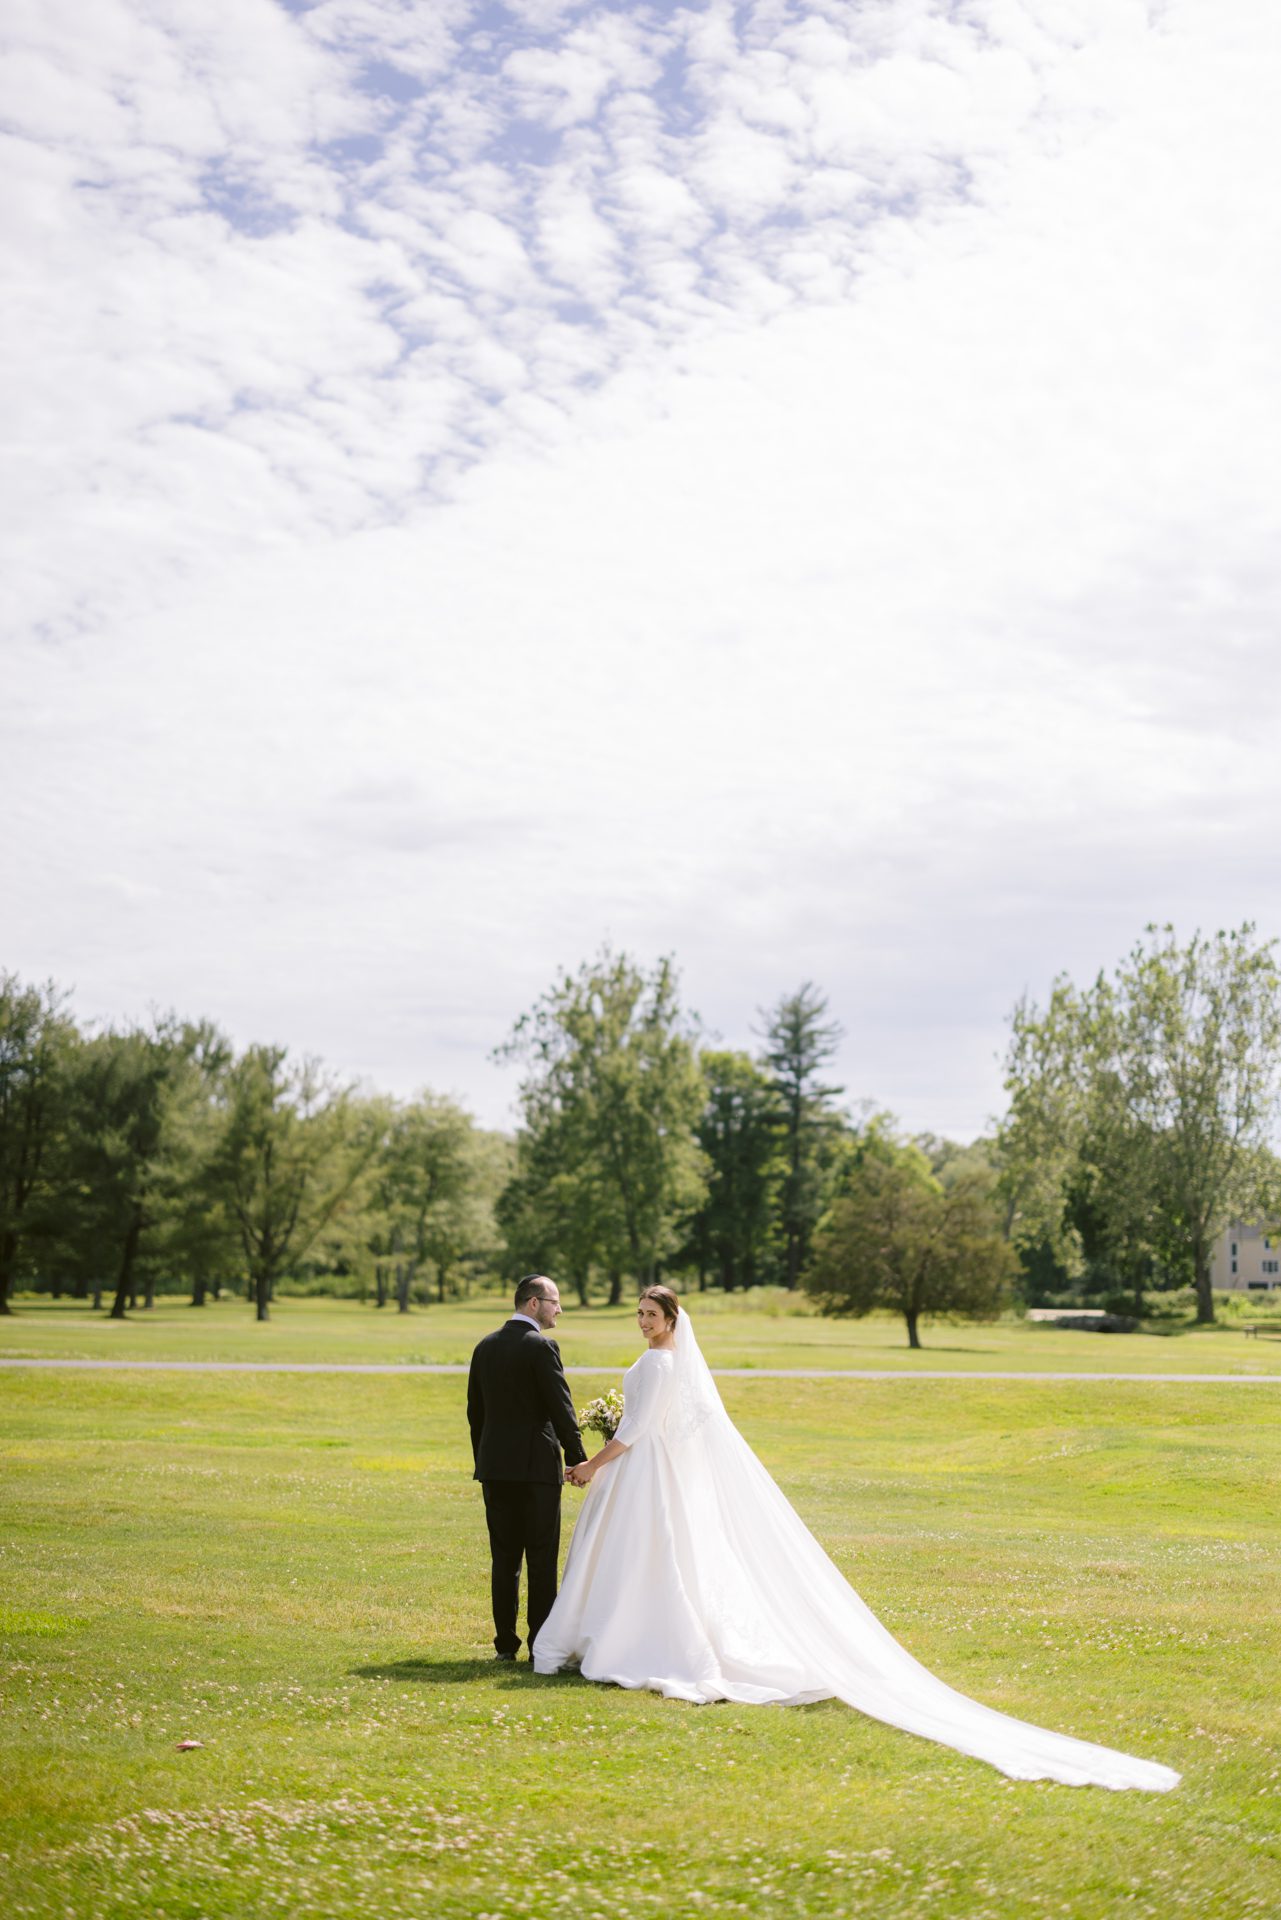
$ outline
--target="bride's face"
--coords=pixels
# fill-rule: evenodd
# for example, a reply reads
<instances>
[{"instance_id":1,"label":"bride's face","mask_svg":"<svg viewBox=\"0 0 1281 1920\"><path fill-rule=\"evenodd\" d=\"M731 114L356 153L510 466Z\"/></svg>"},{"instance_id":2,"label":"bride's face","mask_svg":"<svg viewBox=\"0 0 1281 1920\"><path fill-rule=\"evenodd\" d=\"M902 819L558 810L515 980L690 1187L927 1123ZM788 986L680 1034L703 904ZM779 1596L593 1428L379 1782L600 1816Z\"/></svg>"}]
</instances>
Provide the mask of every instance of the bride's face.
<instances>
[{"instance_id":1,"label":"bride's face","mask_svg":"<svg viewBox=\"0 0 1281 1920\"><path fill-rule=\"evenodd\" d=\"M651 1299L642 1299L638 1305L637 1316L640 1332L648 1342L660 1337L668 1330L668 1321L659 1303Z\"/></svg>"}]
</instances>

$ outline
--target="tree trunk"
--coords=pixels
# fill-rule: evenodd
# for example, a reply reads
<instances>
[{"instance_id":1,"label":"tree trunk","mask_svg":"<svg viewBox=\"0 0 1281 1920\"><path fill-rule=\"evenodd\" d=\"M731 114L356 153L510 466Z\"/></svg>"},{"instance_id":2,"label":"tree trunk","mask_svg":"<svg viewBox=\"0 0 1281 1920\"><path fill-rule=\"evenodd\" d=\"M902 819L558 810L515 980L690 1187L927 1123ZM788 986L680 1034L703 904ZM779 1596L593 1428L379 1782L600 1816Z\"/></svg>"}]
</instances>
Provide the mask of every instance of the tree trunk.
<instances>
[{"instance_id":1,"label":"tree trunk","mask_svg":"<svg viewBox=\"0 0 1281 1920\"><path fill-rule=\"evenodd\" d=\"M374 1270L375 1290L375 1305L379 1310L386 1305L388 1294L386 1278L386 1269L383 1263L377 1262Z\"/></svg>"},{"instance_id":2,"label":"tree trunk","mask_svg":"<svg viewBox=\"0 0 1281 1920\"><path fill-rule=\"evenodd\" d=\"M252 1297L255 1301L257 1322L267 1322L270 1317L270 1303L272 1292L272 1276L268 1270L262 1269L250 1280L253 1290Z\"/></svg>"},{"instance_id":3,"label":"tree trunk","mask_svg":"<svg viewBox=\"0 0 1281 1920\"><path fill-rule=\"evenodd\" d=\"M134 1284L133 1271L142 1225L141 1209L135 1205L132 1212L123 1250L115 1297L109 1317L119 1320L126 1317L126 1300L130 1308L136 1306L136 1289Z\"/></svg>"},{"instance_id":4,"label":"tree trunk","mask_svg":"<svg viewBox=\"0 0 1281 1920\"><path fill-rule=\"evenodd\" d=\"M96 1312L101 1309L102 1303L102 1288L100 1280L95 1279L92 1291L92 1310Z\"/></svg>"},{"instance_id":5,"label":"tree trunk","mask_svg":"<svg viewBox=\"0 0 1281 1920\"><path fill-rule=\"evenodd\" d=\"M585 1308L589 1305L589 1268L580 1268L573 1273L574 1282L581 1306Z\"/></svg>"},{"instance_id":6,"label":"tree trunk","mask_svg":"<svg viewBox=\"0 0 1281 1920\"><path fill-rule=\"evenodd\" d=\"M204 1307L206 1303L206 1281L202 1275L198 1275L193 1279L191 1305L193 1307Z\"/></svg>"},{"instance_id":7,"label":"tree trunk","mask_svg":"<svg viewBox=\"0 0 1281 1920\"><path fill-rule=\"evenodd\" d=\"M786 1232L785 1283L788 1290L795 1290L798 1283L801 1255L801 1236L799 1218L801 1153L800 1132L802 1113L799 1097L793 1102L789 1116L789 1150L790 1176L785 1204L786 1211L785 1228Z\"/></svg>"},{"instance_id":8,"label":"tree trunk","mask_svg":"<svg viewBox=\"0 0 1281 1920\"><path fill-rule=\"evenodd\" d=\"M914 1350L920 1350L922 1345L918 1331L918 1313L914 1310L905 1310L904 1315L907 1328L910 1348Z\"/></svg>"},{"instance_id":9,"label":"tree trunk","mask_svg":"<svg viewBox=\"0 0 1281 1920\"><path fill-rule=\"evenodd\" d=\"M221 1280L215 1277L212 1286L212 1297L215 1304L219 1303L221 1296Z\"/></svg>"},{"instance_id":10,"label":"tree trunk","mask_svg":"<svg viewBox=\"0 0 1281 1920\"><path fill-rule=\"evenodd\" d=\"M609 1271L609 1288L608 1305L615 1306L621 1304L622 1282L622 1275L621 1270L612 1267Z\"/></svg>"},{"instance_id":11,"label":"tree trunk","mask_svg":"<svg viewBox=\"0 0 1281 1920\"><path fill-rule=\"evenodd\" d=\"M154 1308L155 1290L155 1275L149 1274L144 1284L144 1295L143 1304L144 1310L150 1310Z\"/></svg>"},{"instance_id":12,"label":"tree trunk","mask_svg":"<svg viewBox=\"0 0 1281 1920\"><path fill-rule=\"evenodd\" d=\"M12 1310L9 1301L16 1265L18 1238L16 1231L8 1230L0 1239L0 1316L11 1316Z\"/></svg>"},{"instance_id":13,"label":"tree trunk","mask_svg":"<svg viewBox=\"0 0 1281 1920\"><path fill-rule=\"evenodd\" d=\"M1212 1287L1210 1262L1204 1247L1198 1243L1194 1248L1195 1259L1196 1324L1215 1324L1215 1311Z\"/></svg>"},{"instance_id":14,"label":"tree trunk","mask_svg":"<svg viewBox=\"0 0 1281 1920\"><path fill-rule=\"evenodd\" d=\"M410 1310L410 1291L416 1268L416 1262L398 1262L396 1268L396 1286L397 1306L399 1314L408 1314ZM443 1289L444 1281L442 1268L441 1273L441 1297L443 1301Z\"/></svg>"}]
</instances>

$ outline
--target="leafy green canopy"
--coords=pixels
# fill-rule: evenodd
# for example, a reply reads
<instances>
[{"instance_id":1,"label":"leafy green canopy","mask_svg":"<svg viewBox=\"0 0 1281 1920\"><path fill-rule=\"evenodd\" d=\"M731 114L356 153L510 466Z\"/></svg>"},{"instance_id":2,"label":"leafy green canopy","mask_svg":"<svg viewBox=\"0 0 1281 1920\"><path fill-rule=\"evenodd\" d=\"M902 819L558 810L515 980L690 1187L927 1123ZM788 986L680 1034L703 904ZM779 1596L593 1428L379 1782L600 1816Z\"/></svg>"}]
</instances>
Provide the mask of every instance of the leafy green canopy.
<instances>
[{"instance_id":1,"label":"leafy green canopy","mask_svg":"<svg viewBox=\"0 0 1281 1920\"><path fill-rule=\"evenodd\" d=\"M619 1297L623 1271L647 1281L680 1243L682 1223L705 1195L707 1169L693 1132L704 1105L704 1086L695 1052L693 1023L681 1012L676 967L666 958L647 973L629 957L606 948L596 960L563 977L520 1019L496 1058L519 1061L525 1067L519 1097L523 1123L515 1185L503 1204L503 1222L532 1265L562 1264L585 1293L590 1266L599 1265L611 1273L611 1299Z\"/></svg>"},{"instance_id":2,"label":"leafy green canopy","mask_svg":"<svg viewBox=\"0 0 1281 1920\"><path fill-rule=\"evenodd\" d=\"M1272 941L1258 942L1250 925L1179 944L1171 926L1152 927L1124 962L1082 991L1060 976L1043 1011L1024 999L1015 1010L1005 1076L1010 1105L999 1135L1002 1182L1014 1241L1028 1253L1046 1247L1068 1272L1078 1272L1092 1258L1104 1260L1121 1279L1139 1288L1150 1277L1195 1284L1199 1322L1215 1318L1210 1267L1215 1241L1232 1220L1269 1222L1281 1216L1281 1180L1273 1147L1281 1086L1281 985Z\"/></svg>"},{"instance_id":3,"label":"leafy green canopy","mask_svg":"<svg viewBox=\"0 0 1281 1920\"><path fill-rule=\"evenodd\" d=\"M860 1316L880 1307L903 1315L911 1348L920 1347L919 1324L924 1317L994 1319L1001 1309L1015 1267L1014 1256L1001 1231L990 1172L966 1167L947 1183L936 1177L918 1146L898 1142L880 1124L868 1127L850 1158L839 1191L821 1227L805 1286L826 1313Z\"/></svg>"}]
</instances>

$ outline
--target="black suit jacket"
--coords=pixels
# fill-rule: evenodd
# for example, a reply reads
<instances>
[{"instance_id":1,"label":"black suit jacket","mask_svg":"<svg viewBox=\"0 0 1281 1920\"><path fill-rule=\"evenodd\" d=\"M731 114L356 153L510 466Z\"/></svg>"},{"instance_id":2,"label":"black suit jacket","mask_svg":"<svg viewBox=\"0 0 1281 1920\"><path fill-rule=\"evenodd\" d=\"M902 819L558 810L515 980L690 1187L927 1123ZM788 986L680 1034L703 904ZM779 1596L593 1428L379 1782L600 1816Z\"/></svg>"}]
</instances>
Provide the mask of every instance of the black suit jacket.
<instances>
[{"instance_id":1,"label":"black suit jacket","mask_svg":"<svg viewBox=\"0 0 1281 1920\"><path fill-rule=\"evenodd\" d=\"M475 1464L474 1478L483 1481L541 1482L559 1485L563 1482L562 1447L567 1465L580 1464L586 1457L557 1343L544 1337L532 1319L511 1319L479 1342L472 1356L468 1386L468 1414Z\"/></svg>"}]
</instances>

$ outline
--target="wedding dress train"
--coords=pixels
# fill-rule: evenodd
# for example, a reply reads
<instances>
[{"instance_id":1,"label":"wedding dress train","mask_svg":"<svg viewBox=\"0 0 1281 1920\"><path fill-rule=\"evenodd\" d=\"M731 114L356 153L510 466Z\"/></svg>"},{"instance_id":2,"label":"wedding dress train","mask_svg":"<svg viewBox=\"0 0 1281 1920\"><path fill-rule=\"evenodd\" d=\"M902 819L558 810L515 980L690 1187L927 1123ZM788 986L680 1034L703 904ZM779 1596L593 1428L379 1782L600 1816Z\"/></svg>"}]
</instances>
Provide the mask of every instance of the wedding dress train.
<instances>
[{"instance_id":1,"label":"wedding dress train","mask_svg":"<svg viewBox=\"0 0 1281 1920\"><path fill-rule=\"evenodd\" d=\"M533 1644L535 1671L550 1674L575 1661L586 1678L691 1701L796 1704L836 1697L876 1719L988 1762L1012 1778L1166 1792L1181 1778L1168 1767L1031 1725L969 1699L927 1671L882 1626L816 1541L728 1417L686 1315L677 1316L675 1350L646 1349L624 1379L625 1415L616 1435L629 1451L597 1472L584 1496L557 1601Z\"/></svg>"}]
</instances>

